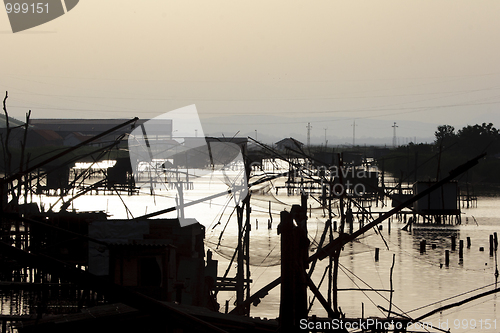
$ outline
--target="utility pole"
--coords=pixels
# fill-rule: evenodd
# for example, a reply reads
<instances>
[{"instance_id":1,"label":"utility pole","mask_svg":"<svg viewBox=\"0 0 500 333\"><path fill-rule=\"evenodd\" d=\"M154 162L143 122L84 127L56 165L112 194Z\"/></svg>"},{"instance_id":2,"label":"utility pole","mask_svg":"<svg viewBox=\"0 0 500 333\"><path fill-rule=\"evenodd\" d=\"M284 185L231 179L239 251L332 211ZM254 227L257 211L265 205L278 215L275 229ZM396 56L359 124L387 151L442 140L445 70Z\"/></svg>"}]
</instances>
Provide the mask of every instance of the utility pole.
<instances>
[{"instance_id":1,"label":"utility pole","mask_svg":"<svg viewBox=\"0 0 500 333\"><path fill-rule=\"evenodd\" d=\"M327 145L327 128L324 128L325 134L325 149Z\"/></svg>"},{"instance_id":2,"label":"utility pole","mask_svg":"<svg viewBox=\"0 0 500 333\"><path fill-rule=\"evenodd\" d=\"M309 122L307 126L306 125L307 131L307 146L310 147L310 131L312 128L312 127Z\"/></svg>"},{"instance_id":3,"label":"utility pole","mask_svg":"<svg viewBox=\"0 0 500 333\"><path fill-rule=\"evenodd\" d=\"M355 126L356 128L355 120L353 120L353 124L351 125L353 128L353 147L355 147Z\"/></svg>"},{"instance_id":4,"label":"utility pole","mask_svg":"<svg viewBox=\"0 0 500 333\"><path fill-rule=\"evenodd\" d=\"M396 128L398 127L396 124L396 123L395 121L393 127L392 125L393 129L393 147L395 148L397 145Z\"/></svg>"}]
</instances>

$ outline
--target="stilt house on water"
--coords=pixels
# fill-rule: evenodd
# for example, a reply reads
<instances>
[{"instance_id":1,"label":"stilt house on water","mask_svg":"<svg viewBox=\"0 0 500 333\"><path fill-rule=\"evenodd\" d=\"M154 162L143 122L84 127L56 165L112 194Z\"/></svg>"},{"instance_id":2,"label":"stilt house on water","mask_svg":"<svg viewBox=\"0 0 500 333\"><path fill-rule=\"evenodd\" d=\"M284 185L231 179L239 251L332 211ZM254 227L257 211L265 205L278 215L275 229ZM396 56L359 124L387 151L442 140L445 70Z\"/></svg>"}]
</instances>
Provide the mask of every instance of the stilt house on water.
<instances>
[{"instance_id":1,"label":"stilt house on water","mask_svg":"<svg viewBox=\"0 0 500 333\"><path fill-rule=\"evenodd\" d=\"M413 203L413 208L418 214L417 223L421 215L423 223L444 224L461 224L460 212L461 214L459 199L459 189L457 181L452 181L441 186L439 189L432 192ZM413 192L415 196L437 183L435 182L426 182L418 181L413 186Z\"/></svg>"}]
</instances>

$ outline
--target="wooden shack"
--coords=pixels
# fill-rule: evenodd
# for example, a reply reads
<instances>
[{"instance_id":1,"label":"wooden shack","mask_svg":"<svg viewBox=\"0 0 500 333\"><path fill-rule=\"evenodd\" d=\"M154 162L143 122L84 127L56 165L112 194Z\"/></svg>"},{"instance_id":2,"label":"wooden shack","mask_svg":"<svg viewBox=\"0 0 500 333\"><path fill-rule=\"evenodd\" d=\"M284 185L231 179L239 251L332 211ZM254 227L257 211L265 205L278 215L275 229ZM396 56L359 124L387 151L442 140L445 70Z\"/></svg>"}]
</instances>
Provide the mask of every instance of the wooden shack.
<instances>
[{"instance_id":1,"label":"wooden shack","mask_svg":"<svg viewBox=\"0 0 500 333\"><path fill-rule=\"evenodd\" d=\"M107 183L106 183L108 190L119 189L132 189L135 185L131 163L129 157L122 158L117 158L114 166L107 169Z\"/></svg>"},{"instance_id":2,"label":"wooden shack","mask_svg":"<svg viewBox=\"0 0 500 333\"><path fill-rule=\"evenodd\" d=\"M47 174L46 175L46 186L41 188L41 190L45 190L45 195L58 195L68 188L69 184L70 170L73 165L66 165L62 166L54 165L52 166L47 166L46 169Z\"/></svg>"},{"instance_id":3,"label":"wooden shack","mask_svg":"<svg viewBox=\"0 0 500 333\"><path fill-rule=\"evenodd\" d=\"M181 304L200 306L218 307L211 295L211 286L216 277L205 274L204 243L205 228L195 220L192 224L184 227L180 227L178 219L156 219L138 221L130 220L118 220L96 221L89 225L89 236L110 244L107 248L99 244L90 242L89 249L89 271L94 274L109 277L110 281L162 301L175 301Z\"/></svg>"},{"instance_id":4,"label":"wooden shack","mask_svg":"<svg viewBox=\"0 0 500 333\"><path fill-rule=\"evenodd\" d=\"M423 219L423 223L446 224L460 224L460 215L459 192L458 181L453 181L443 185L429 194L413 203L413 208ZM413 192L415 196L435 184L435 182L429 181L420 181L413 184Z\"/></svg>"}]
</instances>

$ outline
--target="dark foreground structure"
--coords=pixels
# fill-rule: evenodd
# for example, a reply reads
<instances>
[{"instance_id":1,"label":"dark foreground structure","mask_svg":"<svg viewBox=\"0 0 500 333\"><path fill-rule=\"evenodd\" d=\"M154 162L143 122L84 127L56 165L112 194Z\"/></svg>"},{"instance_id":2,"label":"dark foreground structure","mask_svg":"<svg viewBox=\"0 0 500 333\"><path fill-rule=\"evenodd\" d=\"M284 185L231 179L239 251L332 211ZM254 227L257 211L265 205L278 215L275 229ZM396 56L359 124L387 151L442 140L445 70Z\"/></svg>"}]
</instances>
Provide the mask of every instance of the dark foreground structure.
<instances>
[{"instance_id":1,"label":"dark foreground structure","mask_svg":"<svg viewBox=\"0 0 500 333\"><path fill-rule=\"evenodd\" d=\"M337 277L339 256L344 246L393 215L417 202L476 164L483 154L452 171L449 176L423 189L401 204L354 231L352 212L343 205L347 202L354 205L355 201L346 193L339 195L321 189L323 203L330 216L316 251L310 256L307 223L308 196L302 192L300 205L293 205L291 211L281 211L279 230L281 245L281 276L257 292L250 293L249 249L250 245L250 193L235 208L238 226L238 241L232 262L237 263L236 277L218 276L218 264L204 247L205 228L196 221L182 228L177 219L159 219L154 217L170 211L174 211L176 207L126 220L111 220L102 212L42 212L36 207L8 201L9 195L14 196L30 183L37 169L74 149L70 148L60 154L23 171L6 175L0 181L0 249L2 288L10 292L16 290L29 297L20 300L27 303L29 308L25 317L5 316L2 323L15 322L19 332L170 332L174 333L197 332L345 332L357 323L365 323L359 329L364 332L406 332L407 324L426 318L408 318L386 309L388 316L384 318L346 318L340 308L337 293ZM277 285L281 287L280 318L270 320L250 317L250 305L257 304ZM330 261L332 294L325 298L311 277L317 261L326 259ZM223 314L216 296L219 291L236 291L235 307L228 313L228 304ZM308 313L308 292L312 293L327 313L324 319ZM332 200L339 201L341 218L338 230L333 234L332 216ZM280 176L291 176L287 173L275 176L265 176L249 184L249 188ZM347 180L341 178L328 180L344 185ZM244 171L250 176L250 167L247 159ZM108 131L132 124L134 119ZM246 138L237 143L246 146ZM375 199L378 187L373 183ZM342 166L342 156L337 159ZM328 325L334 322L344 325ZM230 194L230 189L221 195ZM324 242L328 235L330 242Z\"/></svg>"}]
</instances>

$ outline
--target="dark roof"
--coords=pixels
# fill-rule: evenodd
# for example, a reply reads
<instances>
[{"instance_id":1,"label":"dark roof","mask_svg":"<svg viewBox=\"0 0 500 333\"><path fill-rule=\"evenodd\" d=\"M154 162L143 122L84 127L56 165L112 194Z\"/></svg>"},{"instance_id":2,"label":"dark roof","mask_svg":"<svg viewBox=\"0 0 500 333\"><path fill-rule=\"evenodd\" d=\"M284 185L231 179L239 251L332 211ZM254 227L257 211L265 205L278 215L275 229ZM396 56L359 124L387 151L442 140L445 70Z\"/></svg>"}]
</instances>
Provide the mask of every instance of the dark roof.
<instances>
[{"instance_id":1,"label":"dark roof","mask_svg":"<svg viewBox=\"0 0 500 333\"><path fill-rule=\"evenodd\" d=\"M91 135L86 135L79 132L73 132L64 138L67 139L72 135L73 136L80 141L83 142L95 136Z\"/></svg>"},{"instance_id":2,"label":"dark roof","mask_svg":"<svg viewBox=\"0 0 500 333\"><path fill-rule=\"evenodd\" d=\"M34 129L32 131L36 133L48 141L53 141L62 140L62 137L54 131L50 130L46 130Z\"/></svg>"},{"instance_id":3,"label":"dark roof","mask_svg":"<svg viewBox=\"0 0 500 333\"><path fill-rule=\"evenodd\" d=\"M303 146L304 144L299 141L295 139L290 137L291 138L285 138L277 142L276 145L289 143L293 143L298 146Z\"/></svg>"},{"instance_id":4,"label":"dark roof","mask_svg":"<svg viewBox=\"0 0 500 333\"><path fill-rule=\"evenodd\" d=\"M30 119L30 124L39 129L47 129L57 131L71 132L92 133L101 133L114 127L124 123L130 119ZM163 125L168 127L163 127L167 132L172 130L172 120L168 119L160 120L162 122L164 121ZM122 133L130 133L133 129L131 125L123 127L118 131ZM135 123L137 127L150 119L140 119Z\"/></svg>"}]
</instances>

